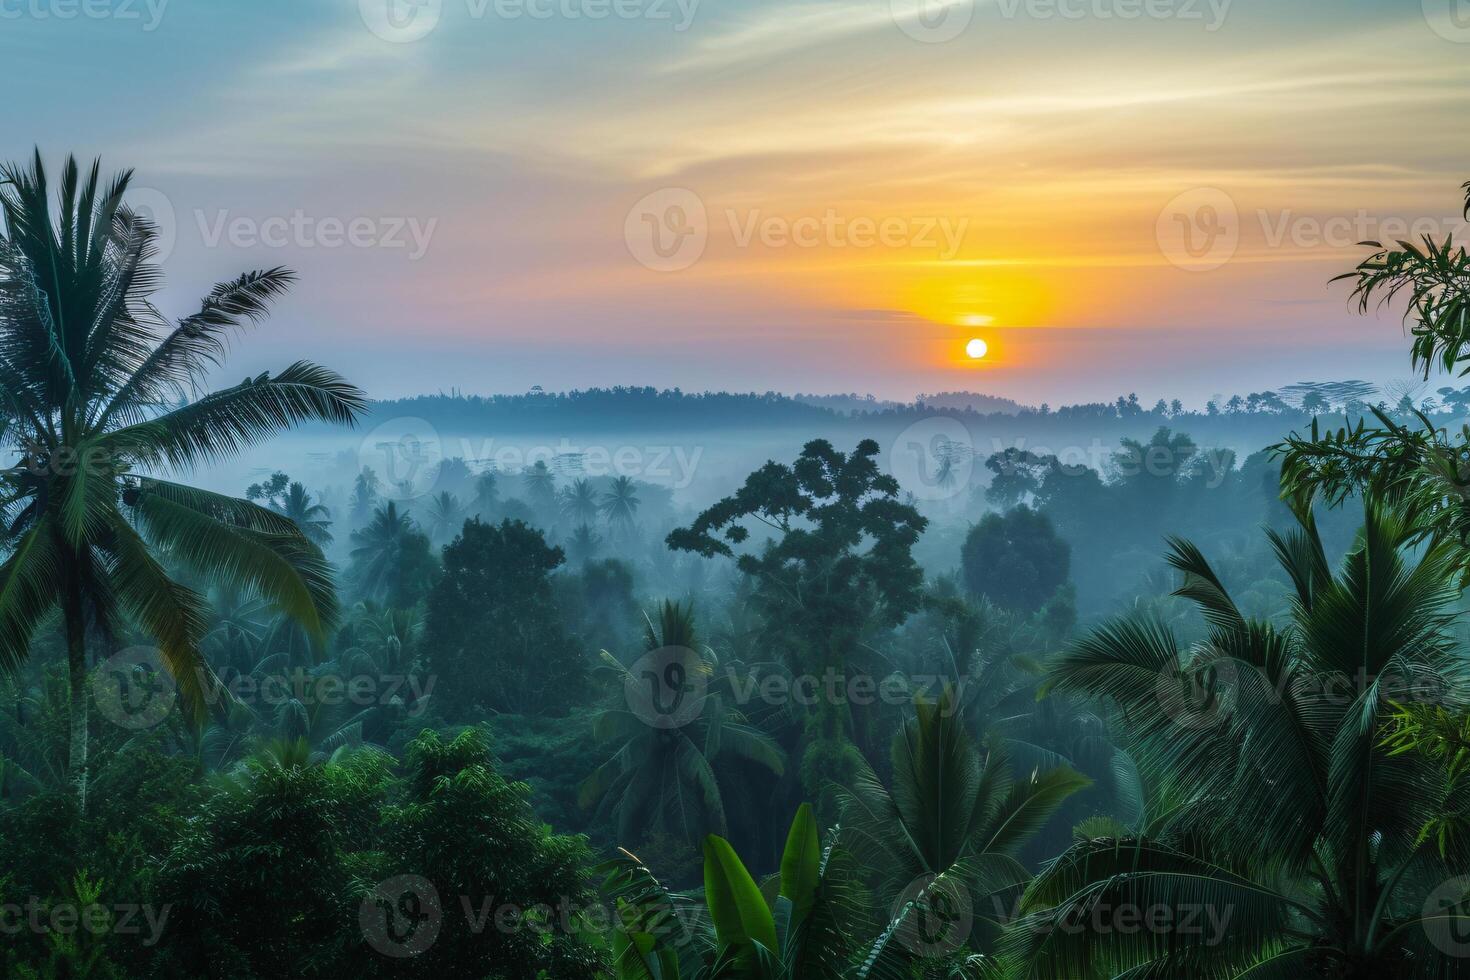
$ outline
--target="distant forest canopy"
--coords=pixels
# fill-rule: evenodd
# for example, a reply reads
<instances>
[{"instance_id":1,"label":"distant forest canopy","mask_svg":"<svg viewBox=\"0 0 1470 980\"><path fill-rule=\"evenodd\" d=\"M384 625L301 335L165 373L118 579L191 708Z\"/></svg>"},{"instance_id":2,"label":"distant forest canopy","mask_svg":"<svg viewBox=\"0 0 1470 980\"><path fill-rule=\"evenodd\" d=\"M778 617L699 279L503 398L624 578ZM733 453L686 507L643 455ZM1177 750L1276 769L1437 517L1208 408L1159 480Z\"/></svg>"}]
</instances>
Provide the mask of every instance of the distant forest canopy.
<instances>
[{"instance_id":1,"label":"distant forest canopy","mask_svg":"<svg viewBox=\"0 0 1470 980\"><path fill-rule=\"evenodd\" d=\"M987 418L1042 417L1068 421L1128 419L1307 416L1340 413L1359 417L1374 407L1406 415L1415 409L1433 415L1464 412L1470 401L1470 387L1431 389L1427 383L1410 381L1379 386L1359 380L1296 383L1276 390L1217 396L1200 408L1186 407L1181 400L1157 398L1151 405L1135 393L1118 396L1113 402L1027 406L1005 397L962 391L921 394L911 402L884 400L871 395L756 392L689 392L645 386L622 386L550 392L538 386L523 394L468 395L458 391L377 401L373 411L378 418L413 416L450 429L514 428L519 431L552 430L572 425L580 429L662 429L800 426L853 419L869 422L885 419L901 420L938 412Z\"/></svg>"}]
</instances>

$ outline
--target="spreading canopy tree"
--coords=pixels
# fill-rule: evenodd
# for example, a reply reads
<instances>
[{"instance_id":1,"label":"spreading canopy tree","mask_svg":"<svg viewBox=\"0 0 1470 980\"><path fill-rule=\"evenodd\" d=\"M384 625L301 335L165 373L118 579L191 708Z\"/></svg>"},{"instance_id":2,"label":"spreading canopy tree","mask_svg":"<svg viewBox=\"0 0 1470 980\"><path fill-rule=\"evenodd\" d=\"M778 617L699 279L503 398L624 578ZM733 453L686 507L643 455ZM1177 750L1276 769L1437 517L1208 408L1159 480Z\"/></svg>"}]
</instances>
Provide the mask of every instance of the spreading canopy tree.
<instances>
[{"instance_id":1,"label":"spreading canopy tree","mask_svg":"<svg viewBox=\"0 0 1470 980\"><path fill-rule=\"evenodd\" d=\"M897 625L921 605L923 574L911 552L927 522L913 507L900 501L898 480L878 468L878 443L865 439L848 455L820 438L808 443L792 466L769 462L748 477L741 489L702 512L689 526L672 531L666 539L670 548L708 556L734 557L738 568L755 583L755 598L769 622L794 644L792 669L845 678L849 660L866 628ZM855 773L862 760L846 740L848 724L846 705L821 702L810 720L810 743L803 761L803 778L815 795L824 794L827 779ZM749 548L750 524L765 526L773 534L759 549Z\"/></svg>"}]
</instances>

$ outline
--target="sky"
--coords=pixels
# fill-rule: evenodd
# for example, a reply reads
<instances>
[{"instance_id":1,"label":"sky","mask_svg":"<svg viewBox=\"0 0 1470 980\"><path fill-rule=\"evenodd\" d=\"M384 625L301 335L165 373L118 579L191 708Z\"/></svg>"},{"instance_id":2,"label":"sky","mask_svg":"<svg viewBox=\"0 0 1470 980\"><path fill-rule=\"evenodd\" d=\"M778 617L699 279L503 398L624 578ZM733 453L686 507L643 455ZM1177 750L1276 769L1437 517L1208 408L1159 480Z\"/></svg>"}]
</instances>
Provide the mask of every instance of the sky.
<instances>
[{"instance_id":1,"label":"sky","mask_svg":"<svg viewBox=\"0 0 1470 980\"><path fill-rule=\"evenodd\" d=\"M1462 113L1470 74L1470 11L1458 0L249 0L0 0L0 55L12 93L0 106L0 158L100 156L105 169L135 168L133 204L164 228L165 312L183 316L213 282L252 268L289 265L302 280L271 321L239 345L222 381L310 357L341 371L377 398L436 391L500 392L630 384L702 389L862 392L905 399L919 392L974 390L1057 404L1116 397L1204 399L1310 379L1410 377L1399 315L1358 316L1337 276L1364 256L1359 240L1459 232L1470 144ZM964 354L974 337L990 348L979 361Z\"/></svg>"}]
</instances>

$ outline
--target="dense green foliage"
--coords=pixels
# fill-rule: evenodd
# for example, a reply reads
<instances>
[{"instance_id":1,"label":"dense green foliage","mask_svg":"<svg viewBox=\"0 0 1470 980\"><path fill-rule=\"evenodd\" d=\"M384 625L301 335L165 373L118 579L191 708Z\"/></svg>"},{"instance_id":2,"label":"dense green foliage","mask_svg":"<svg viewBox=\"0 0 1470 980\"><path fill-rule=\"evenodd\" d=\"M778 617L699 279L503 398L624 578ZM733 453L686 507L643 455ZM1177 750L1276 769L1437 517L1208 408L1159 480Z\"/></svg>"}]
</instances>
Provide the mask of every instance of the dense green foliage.
<instances>
[{"instance_id":1,"label":"dense green foliage","mask_svg":"<svg viewBox=\"0 0 1470 980\"><path fill-rule=\"evenodd\" d=\"M1070 547L1058 538L1047 516L1022 504L1003 514L987 514L967 535L961 549L961 567L967 587L974 597L987 599L1007 608L1030 612L1037 610L1069 580Z\"/></svg>"},{"instance_id":2,"label":"dense green foliage","mask_svg":"<svg viewBox=\"0 0 1470 980\"><path fill-rule=\"evenodd\" d=\"M53 196L39 162L0 183L0 443L14 458L0 473L0 915L4 975L25 978L471 977L498 980L715 980L1461 977L1470 973L1470 662L1463 634L1467 455L1411 397L1368 407L1369 387L1355 381L1252 394L1193 417L1176 404L1013 409L1031 422L1138 421L1098 459L999 445L965 480L978 454L950 438L928 441L940 467L922 500L906 492L878 440L813 438L753 470L744 465L700 506L636 472L591 472L578 452L502 464L448 455L415 482L381 476L360 457L330 464L337 486L262 466L240 500L163 479L169 470L215 462L298 422L356 420L363 396L329 372L304 364L205 396L195 390L236 326L261 317L292 276L274 269L216 287L198 313L169 328L152 308L151 228L123 205L126 177L107 187L69 163ZM915 408L844 398L701 395L623 390L482 400L422 399L413 408L554 420L571 406L608 414L678 411L716 428L740 412L789 424L911 425ZM1430 242L1377 250L1354 274L1359 298L1406 293L1417 367L1464 368L1470 291L1463 248ZM1327 436L1317 427L1245 458L1198 443L1184 422L1342 408L1358 420ZM933 396L940 422L976 417L971 395ZM1470 404L1447 386L1442 405Z\"/></svg>"}]
</instances>

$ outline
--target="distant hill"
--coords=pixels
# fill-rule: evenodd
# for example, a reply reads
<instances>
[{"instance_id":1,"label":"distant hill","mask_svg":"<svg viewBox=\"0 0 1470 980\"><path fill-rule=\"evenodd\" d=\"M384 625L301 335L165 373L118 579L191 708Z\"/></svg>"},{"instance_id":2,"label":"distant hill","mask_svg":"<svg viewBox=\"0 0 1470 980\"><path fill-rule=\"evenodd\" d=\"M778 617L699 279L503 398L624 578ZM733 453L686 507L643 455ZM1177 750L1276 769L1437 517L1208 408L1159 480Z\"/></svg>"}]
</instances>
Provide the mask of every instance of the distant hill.
<instances>
[{"instance_id":1,"label":"distant hill","mask_svg":"<svg viewBox=\"0 0 1470 980\"><path fill-rule=\"evenodd\" d=\"M622 386L557 392L534 390L525 394L469 395L456 393L419 396L375 402L374 413L378 418L419 417L445 430L499 428L522 431L555 430L572 425L593 430L639 429L644 427L713 430L724 428L818 425L841 418L847 414L778 393L684 392L679 389Z\"/></svg>"},{"instance_id":2,"label":"distant hill","mask_svg":"<svg viewBox=\"0 0 1470 980\"><path fill-rule=\"evenodd\" d=\"M795 401L829 409L843 414L864 413L908 407L906 403L890 400L879 399L870 394L863 395L855 393L822 395L798 393L791 396Z\"/></svg>"},{"instance_id":3,"label":"distant hill","mask_svg":"<svg viewBox=\"0 0 1470 980\"><path fill-rule=\"evenodd\" d=\"M1017 414L1027 407L1013 400L1002 397L965 391L919 394L915 401L919 404L934 408L973 412L980 414Z\"/></svg>"},{"instance_id":4,"label":"distant hill","mask_svg":"<svg viewBox=\"0 0 1470 980\"><path fill-rule=\"evenodd\" d=\"M510 428L525 431L574 425L595 429L655 427L694 429L805 426L864 416L905 417L936 411L977 415L1015 415L1029 410L1009 399L968 392L952 392L920 396L914 403L886 400L863 394L785 394L774 392L697 392L629 386L553 392L536 389L524 394L466 395L458 391L375 402L374 414L379 418L418 417L448 429Z\"/></svg>"}]
</instances>

